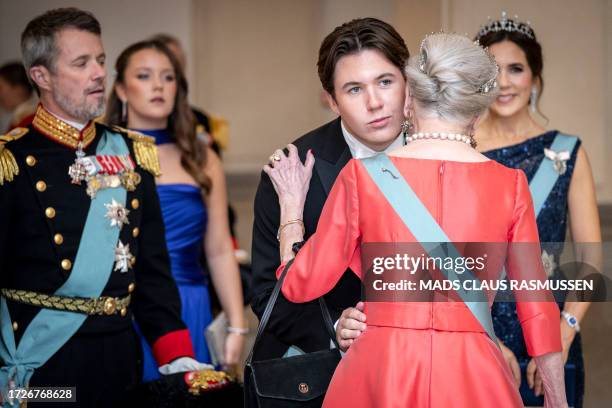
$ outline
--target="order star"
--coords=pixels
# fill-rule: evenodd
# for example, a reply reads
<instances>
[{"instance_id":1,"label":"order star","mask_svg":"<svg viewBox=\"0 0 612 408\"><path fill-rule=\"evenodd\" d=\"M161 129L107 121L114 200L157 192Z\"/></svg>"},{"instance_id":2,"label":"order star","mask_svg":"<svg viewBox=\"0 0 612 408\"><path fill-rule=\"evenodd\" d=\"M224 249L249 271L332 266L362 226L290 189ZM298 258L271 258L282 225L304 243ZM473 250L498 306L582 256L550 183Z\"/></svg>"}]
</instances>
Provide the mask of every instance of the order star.
<instances>
[{"instance_id":1,"label":"order star","mask_svg":"<svg viewBox=\"0 0 612 408\"><path fill-rule=\"evenodd\" d=\"M116 226L120 228L125 224L129 224L129 221L127 217L130 211L126 209L123 205L119 203L113 198L111 204L104 204L107 210L106 217L111 220L111 227Z\"/></svg>"}]
</instances>

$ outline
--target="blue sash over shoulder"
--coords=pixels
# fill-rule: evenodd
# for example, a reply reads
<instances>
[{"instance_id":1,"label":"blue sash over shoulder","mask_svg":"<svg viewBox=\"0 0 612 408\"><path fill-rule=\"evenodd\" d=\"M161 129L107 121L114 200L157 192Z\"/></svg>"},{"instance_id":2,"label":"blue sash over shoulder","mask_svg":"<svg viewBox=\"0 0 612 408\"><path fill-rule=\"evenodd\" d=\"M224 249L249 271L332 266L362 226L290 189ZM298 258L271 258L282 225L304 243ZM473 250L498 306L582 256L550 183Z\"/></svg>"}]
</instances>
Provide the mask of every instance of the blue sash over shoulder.
<instances>
[{"instance_id":1,"label":"blue sash over shoulder","mask_svg":"<svg viewBox=\"0 0 612 408\"><path fill-rule=\"evenodd\" d=\"M558 133L555 138L549 149L545 149L545 156L542 161L532 179L529 185L533 201L536 218L542 210L543 206L559 178L565 171L565 162L569 159L574 148L577 142L577 137Z\"/></svg>"},{"instance_id":2,"label":"blue sash over shoulder","mask_svg":"<svg viewBox=\"0 0 612 408\"><path fill-rule=\"evenodd\" d=\"M14 387L26 387L35 370L45 364L78 330L87 318L86 314L46 309L41 309L27 327L18 345L16 345L9 312L5 298L1 298L0 308L1 322L0 357L6 365L0 368L0 389L4 392L9 384ZM105 216L106 210L105 205L113 200L125 206L127 192L122 186L116 188L109 188L99 191L91 203L72 271L68 279L54 294L59 296L96 298L100 296L109 279L115 258L115 250L121 229L112 225ZM129 151L124 139L116 134L106 131L102 136L97 146L97 155L127 155Z\"/></svg>"},{"instance_id":3,"label":"blue sash over shoulder","mask_svg":"<svg viewBox=\"0 0 612 408\"><path fill-rule=\"evenodd\" d=\"M400 218L422 246L430 257L449 256L453 258L463 257L446 234L415 193L392 162L389 157L384 154L380 154L373 157L361 160L369 175ZM479 322L492 341L497 345L497 341L493 326L487 298L483 291L473 291L468 294L461 284L461 289L456 291L468 308ZM452 269L443 267L441 271L450 281L461 280L477 280L468 269L461 276ZM394 176L396 173L399 177Z\"/></svg>"},{"instance_id":4,"label":"blue sash over shoulder","mask_svg":"<svg viewBox=\"0 0 612 408\"><path fill-rule=\"evenodd\" d=\"M571 156L573 150L578 140L578 137L558 133L552 143L549 149L545 149L545 155L537 169L529 185L530 192L532 197L536 220L542 210L544 205L553 189L559 178L566 171L566 162ZM502 279L506 277L506 272L504 267L501 276Z\"/></svg>"}]
</instances>

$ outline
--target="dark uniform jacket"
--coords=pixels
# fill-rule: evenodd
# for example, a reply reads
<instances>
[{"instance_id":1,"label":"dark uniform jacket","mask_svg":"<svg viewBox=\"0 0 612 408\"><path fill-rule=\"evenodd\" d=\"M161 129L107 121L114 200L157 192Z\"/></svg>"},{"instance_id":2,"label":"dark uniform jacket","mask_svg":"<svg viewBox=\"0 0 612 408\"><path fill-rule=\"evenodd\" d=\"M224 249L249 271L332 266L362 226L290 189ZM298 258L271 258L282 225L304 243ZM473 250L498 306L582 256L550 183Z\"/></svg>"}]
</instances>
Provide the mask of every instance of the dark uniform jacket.
<instances>
[{"instance_id":1,"label":"dark uniform jacket","mask_svg":"<svg viewBox=\"0 0 612 408\"><path fill-rule=\"evenodd\" d=\"M336 178L351 157L349 148L345 141L341 130L340 119L336 119L305 135L293 142L298 149L300 157L304 162L307 150L312 149L315 159L313 174L305 204L303 219L305 226L305 240L314 233L324 204ZM280 217L278 198L269 177L263 171L254 204L254 220L252 246L252 267L253 271L251 307L260 319L276 281L276 270L280 264L279 244L276 238ZM310 352L330 347L330 339L325 327L318 301L300 304L292 303L285 299L281 292L276 303L260 346L255 355L256 360L282 356L290 345L297 346L306 352ZM344 309L354 305L359 301L361 290L360 281L352 271L347 270L337 285L325 297L333 321L337 320Z\"/></svg>"},{"instance_id":2,"label":"dark uniform jacket","mask_svg":"<svg viewBox=\"0 0 612 408\"><path fill-rule=\"evenodd\" d=\"M17 170L5 167L0 170L0 287L52 294L67 280L72 270L91 201L86 192L86 182L81 185L72 184L67 170L75 159L75 149L62 144L54 133L60 122L39 106L39 113L53 124L43 128L35 125L15 130L0 139L0 156L5 164L9 155L13 155ZM146 339L151 344L158 363L162 365L182 356L193 356L191 341L180 314L180 300L177 288L171 275L162 218L153 175L156 160L154 144L144 136L136 137L107 128L100 124L89 124L95 127L95 137L84 149L85 155L95 155L96 147L104 131L113 132L115 136L125 138L141 181L134 191L127 191L126 207L129 211L129 224L123 225L118 239L125 245L129 245L132 258L127 272L112 271L101 296L121 298L132 295L130 306L111 315L89 316L77 332L75 338L103 339L111 334L129 330L133 333L132 321L134 317ZM17 345L29 323L39 311L38 307L7 300ZM144 169L134 150L139 146L153 153ZM78 354L73 361L65 361L66 365L77 364ZM83 356L96 351L82 350Z\"/></svg>"}]
</instances>

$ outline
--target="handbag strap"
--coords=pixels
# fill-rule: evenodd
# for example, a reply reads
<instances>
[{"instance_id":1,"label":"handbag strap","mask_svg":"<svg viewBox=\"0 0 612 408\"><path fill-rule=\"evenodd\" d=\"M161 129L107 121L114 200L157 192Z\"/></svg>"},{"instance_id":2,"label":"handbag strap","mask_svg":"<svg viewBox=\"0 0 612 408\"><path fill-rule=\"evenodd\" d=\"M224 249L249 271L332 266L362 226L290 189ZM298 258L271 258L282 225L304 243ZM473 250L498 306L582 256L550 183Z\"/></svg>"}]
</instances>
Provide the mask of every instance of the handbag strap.
<instances>
[{"instance_id":1,"label":"handbag strap","mask_svg":"<svg viewBox=\"0 0 612 408\"><path fill-rule=\"evenodd\" d=\"M252 348L246 361L246 365L251 364L255 350L258 345L269 320L275 305L283 283L289 268L293 264L295 257L287 263L275 285L264 310ZM322 313L325 326L329 336L338 350L340 349L335 336L330 314L325 301L321 296L319 299L319 303Z\"/></svg>"},{"instance_id":2,"label":"handbag strap","mask_svg":"<svg viewBox=\"0 0 612 408\"><path fill-rule=\"evenodd\" d=\"M340 348L336 338L336 335L331 317L325 301L323 297L319 297L319 302L323 317L325 327L335 347L340 351Z\"/></svg>"}]
</instances>

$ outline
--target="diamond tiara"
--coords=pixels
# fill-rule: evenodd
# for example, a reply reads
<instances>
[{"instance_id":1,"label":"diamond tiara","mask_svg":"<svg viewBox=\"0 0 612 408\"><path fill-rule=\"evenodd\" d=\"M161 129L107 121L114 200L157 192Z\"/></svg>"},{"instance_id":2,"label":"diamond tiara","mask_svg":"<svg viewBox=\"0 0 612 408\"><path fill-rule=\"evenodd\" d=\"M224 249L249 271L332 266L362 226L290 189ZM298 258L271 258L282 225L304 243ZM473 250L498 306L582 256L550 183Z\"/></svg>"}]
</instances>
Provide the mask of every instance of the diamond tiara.
<instances>
[{"instance_id":1,"label":"diamond tiara","mask_svg":"<svg viewBox=\"0 0 612 408\"><path fill-rule=\"evenodd\" d=\"M535 34L530 25L529 21L525 23L518 21L518 17L516 14L513 19L509 19L506 12L503 10L500 20L491 21L489 16L489 24L483 25L476 36L477 40L492 32L498 32L502 31L509 32L517 32L535 41Z\"/></svg>"}]
</instances>

